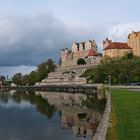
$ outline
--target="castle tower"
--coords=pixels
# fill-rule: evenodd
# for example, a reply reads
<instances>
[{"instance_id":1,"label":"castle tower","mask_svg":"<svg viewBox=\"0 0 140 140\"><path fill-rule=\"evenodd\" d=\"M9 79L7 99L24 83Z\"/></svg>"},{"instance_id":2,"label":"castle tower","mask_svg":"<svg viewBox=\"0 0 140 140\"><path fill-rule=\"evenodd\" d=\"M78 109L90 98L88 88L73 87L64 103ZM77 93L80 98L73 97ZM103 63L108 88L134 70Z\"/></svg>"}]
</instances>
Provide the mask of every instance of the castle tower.
<instances>
[{"instance_id":1,"label":"castle tower","mask_svg":"<svg viewBox=\"0 0 140 140\"><path fill-rule=\"evenodd\" d=\"M109 40L107 37L103 42L103 49L107 47L112 41L113 40Z\"/></svg>"},{"instance_id":2,"label":"castle tower","mask_svg":"<svg viewBox=\"0 0 140 140\"><path fill-rule=\"evenodd\" d=\"M95 40L93 40L89 42L91 42L91 50L92 48L94 52L95 51L97 53L98 53L96 41L95 43Z\"/></svg>"},{"instance_id":3,"label":"castle tower","mask_svg":"<svg viewBox=\"0 0 140 140\"><path fill-rule=\"evenodd\" d=\"M66 48L64 49L62 49L61 52L61 61L64 62L66 61L68 54L68 49Z\"/></svg>"},{"instance_id":4,"label":"castle tower","mask_svg":"<svg viewBox=\"0 0 140 140\"><path fill-rule=\"evenodd\" d=\"M71 49L73 53L73 57L74 61L78 61L77 60L79 56L80 50L80 44L75 42L72 44L72 45Z\"/></svg>"},{"instance_id":5,"label":"castle tower","mask_svg":"<svg viewBox=\"0 0 140 140\"><path fill-rule=\"evenodd\" d=\"M132 48L134 55L139 56L140 56L140 32L134 32L134 31L128 35L128 42L127 40L128 45Z\"/></svg>"},{"instance_id":6,"label":"castle tower","mask_svg":"<svg viewBox=\"0 0 140 140\"><path fill-rule=\"evenodd\" d=\"M86 60L91 58L92 60L93 56L93 53L90 52L94 52L94 58L100 56L98 55L97 46L95 40L89 40L85 42L79 42L81 43L74 42L71 47L71 50L69 50L66 48L67 49L62 49L61 52L61 60L62 62L61 67L64 67L77 66L77 60L80 58L82 58ZM90 53L90 57L89 55ZM92 57L91 55L92 53ZM91 64L90 62L89 64Z\"/></svg>"},{"instance_id":7,"label":"castle tower","mask_svg":"<svg viewBox=\"0 0 140 140\"><path fill-rule=\"evenodd\" d=\"M73 43L71 48L72 52L76 52L79 51L80 47L79 48L79 43L73 42L75 43Z\"/></svg>"}]
</instances>

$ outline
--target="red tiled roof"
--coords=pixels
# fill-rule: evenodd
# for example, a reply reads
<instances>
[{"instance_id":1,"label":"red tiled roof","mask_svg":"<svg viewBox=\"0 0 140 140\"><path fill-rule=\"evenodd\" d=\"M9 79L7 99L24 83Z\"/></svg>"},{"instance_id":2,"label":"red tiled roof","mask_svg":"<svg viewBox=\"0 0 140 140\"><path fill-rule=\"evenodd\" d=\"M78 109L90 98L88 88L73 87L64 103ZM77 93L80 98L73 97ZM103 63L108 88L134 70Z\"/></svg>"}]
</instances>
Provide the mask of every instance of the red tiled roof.
<instances>
[{"instance_id":1,"label":"red tiled roof","mask_svg":"<svg viewBox=\"0 0 140 140\"><path fill-rule=\"evenodd\" d=\"M104 49L104 50L113 49L133 49L129 46L128 45L127 43L113 42L111 43L105 48Z\"/></svg>"},{"instance_id":2,"label":"red tiled roof","mask_svg":"<svg viewBox=\"0 0 140 140\"><path fill-rule=\"evenodd\" d=\"M96 54L96 52L91 49L90 50L88 54L88 56L95 56Z\"/></svg>"}]
</instances>

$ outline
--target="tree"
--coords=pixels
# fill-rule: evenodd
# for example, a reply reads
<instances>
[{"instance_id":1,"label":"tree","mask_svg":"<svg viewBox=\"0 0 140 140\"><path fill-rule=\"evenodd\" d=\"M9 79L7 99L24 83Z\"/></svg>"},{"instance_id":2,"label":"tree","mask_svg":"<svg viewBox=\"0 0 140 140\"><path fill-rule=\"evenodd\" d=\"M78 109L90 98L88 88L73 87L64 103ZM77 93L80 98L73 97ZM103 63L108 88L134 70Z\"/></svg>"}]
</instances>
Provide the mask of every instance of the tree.
<instances>
[{"instance_id":1,"label":"tree","mask_svg":"<svg viewBox=\"0 0 140 140\"><path fill-rule=\"evenodd\" d=\"M0 85L5 85L5 76L1 75L0 78Z\"/></svg>"},{"instance_id":2,"label":"tree","mask_svg":"<svg viewBox=\"0 0 140 140\"><path fill-rule=\"evenodd\" d=\"M115 58L107 59L103 60L101 64L96 68L90 70L90 74L89 71L87 71L82 75L84 76L90 81L94 82L95 83L103 83L104 81L108 81L108 75L111 75L112 83L113 84L125 84L129 82L129 83L134 82L140 82L140 57L133 57L133 54L129 54L125 56L124 56L121 58Z\"/></svg>"},{"instance_id":3,"label":"tree","mask_svg":"<svg viewBox=\"0 0 140 140\"><path fill-rule=\"evenodd\" d=\"M52 59L48 59L46 63L47 65L47 69L48 73L51 72L53 72L55 70L56 66L53 60Z\"/></svg>"},{"instance_id":4,"label":"tree","mask_svg":"<svg viewBox=\"0 0 140 140\"><path fill-rule=\"evenodd\" d=\"M130 60L134 58L134 56L133 52L130 52L128 53L121 58L125 60Z\"/></svg>"},{"instance_id":5,"label":"tree","mask_svg":"<svg viewBox=\"0 0 140 140\"><path fill-rule=\"evenodd\" d=\"M23 75L22 78L22 85L24 85L24 86L29 84L29 75L27 74L25 75Z\"/></svg>"},{"instance_id":6,"label":"tree","mask_svg":"<svg viewBox=\"0 0 140 140\"><path fill-rule=\"evenodd\" d=\"M18 73L16 74L12 77L13 84L14 83L17 85L21 85L22 83L22 74L20 73Z\"/></svg>"},{"instance_id":7,"label":"tree","mask_svg":"<svg viewBox=\"0 0 140 140\"><path fill-rule=\"evenodd\" d=\"M127 59L133 59L134 57L134 56L133 52L129 52L126 56L127 56Z\"/></svg>"},{"instance_id":8,"label":"tree","mask_svg":"<svg viewBox=\"0 0 140 140\"><path fill-rule=\"evenodd\" d=\"M43 64L38 65L37 73L36 77L37 75L37 82L38 82L47 77L48 73L47 64L45 63L41 63Z\"/></svg>"},{"instance_id":9,"label":"tree","mask_svg":"<svg viewBox=\"0 0 140 140\"><path fill-rule=\"evenodd\" d=\"M33 71L29 74L28 81L29 85L34 85L37 81L38 83L37 71Z\"/></svg>"},{"instance_id":10,"label":"tree","mask_svg":"<svg viewBox=\"0 0 140 140\"><path fill-rule=\"evenodd\" d=\"M5 76L2 76L1 74L0 79L0 80L4 82L5 80Z\"/></svg>"},{"instance_id":11,"label":"tree","mask_svg":"<svg viewBox=\"0 0 140 140\"><path fill-rule=\"evenodd\" d=\"M41 82L42 79L46 78L49 72L53 72L55 70L56 66L53 60L52 59L48 59L47 61L40 64L38 66L36 71L32 71L28 76L27 74L22 76L22 74L20 73L15 74L12 78L12 82L18 85L33 85L37 82Z\"/></svg>"},{"instance_id":12,"label":"tree","mask_svg":"<svg viewBox=\"0 0 140 140\"><path fill-rule=\"evenodd\" d=\"M85 65L86 63L84 59L83 58L79 58L77 61L77 64L80 65Z\"/></svg>"}]
</instances>

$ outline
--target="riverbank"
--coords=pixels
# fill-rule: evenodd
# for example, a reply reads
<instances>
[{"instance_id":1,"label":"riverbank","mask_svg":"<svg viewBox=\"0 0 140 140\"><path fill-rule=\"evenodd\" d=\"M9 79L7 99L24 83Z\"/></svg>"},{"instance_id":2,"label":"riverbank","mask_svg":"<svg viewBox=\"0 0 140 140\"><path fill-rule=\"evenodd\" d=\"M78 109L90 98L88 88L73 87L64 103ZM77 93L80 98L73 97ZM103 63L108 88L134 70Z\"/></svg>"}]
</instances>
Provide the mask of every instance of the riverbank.
<instances>
[{"instance_id":1,"label":"riverbank","mask_svg":"<svg viewBox=\"0 0 140 140\"><path fill-rule=\"evenodd\" d=\"M111 89L112 105L111 119L111 123L110 127L108 131L107 140L139 140L140 136L140 99L140 92L130 91L122 89Z\"/></svg>"}]
</instances>

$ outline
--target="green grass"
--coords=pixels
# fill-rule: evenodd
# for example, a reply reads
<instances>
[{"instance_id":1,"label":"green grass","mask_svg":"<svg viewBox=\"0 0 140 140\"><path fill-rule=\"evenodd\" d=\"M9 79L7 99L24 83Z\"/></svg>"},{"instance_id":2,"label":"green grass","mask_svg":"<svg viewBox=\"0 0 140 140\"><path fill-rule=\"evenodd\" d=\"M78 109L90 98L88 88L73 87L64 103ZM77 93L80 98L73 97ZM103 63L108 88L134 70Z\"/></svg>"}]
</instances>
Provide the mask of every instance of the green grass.
<instances>
[{"instance_id":1,"label":"green grass","mask_svg":"<svg viewBox=\"0 0 140 140\"><path fill-rule=\"evenodd\" d=\"M140 140L140 92L126 91L128 90L118 89L111 89L112 100L112 104L114 109L111 115L111 120L116 120L111 122L112 124L111 128L109 130L107 138L109 140L116 140L114 139L121 140ZM111 138L112 130L116 138Z\"/></svg>"}]
</instances>

